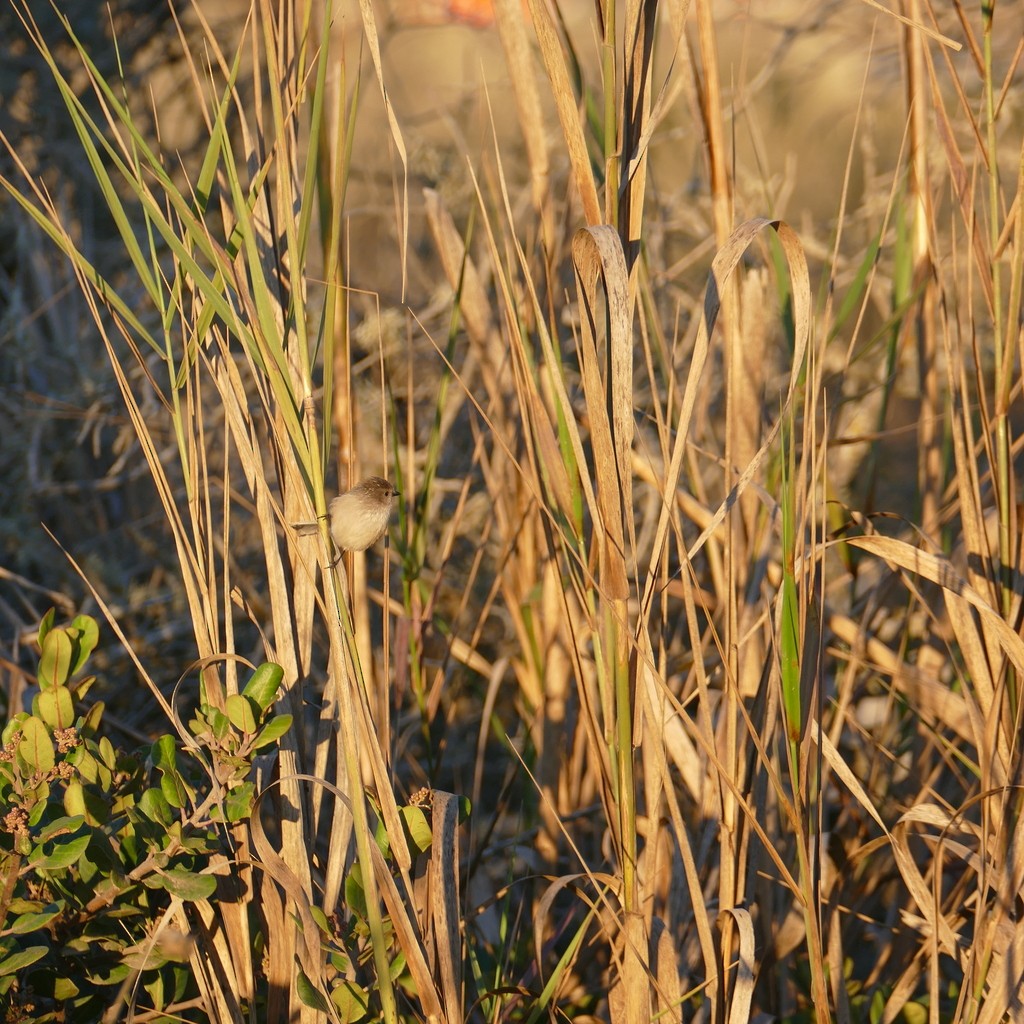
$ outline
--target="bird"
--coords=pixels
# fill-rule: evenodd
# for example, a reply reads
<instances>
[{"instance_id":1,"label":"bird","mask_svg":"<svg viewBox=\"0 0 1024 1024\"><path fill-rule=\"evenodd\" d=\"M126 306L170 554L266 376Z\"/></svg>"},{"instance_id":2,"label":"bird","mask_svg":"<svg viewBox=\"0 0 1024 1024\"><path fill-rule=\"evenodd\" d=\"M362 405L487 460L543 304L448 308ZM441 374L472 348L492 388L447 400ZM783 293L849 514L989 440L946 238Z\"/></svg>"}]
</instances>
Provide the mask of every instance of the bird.
<instances>
[{"instance_id":1,"label":"bird","mask_svg":"<svg viewBox=\"0 0 1024 1024\"><path fill-rule=\"evenodd\" d=\"M385 478L374 476L363 481L332 499L328 508L331 535L339 551L365 551L376 543L386 533L399 493L392 483Z\"/></svg>"},{"instance_id":2,"label":"bird","mask_svg":"<svg viewBox=\"0 0 1024 1024\"><path fill-rule=\"evenodd\" d=\"M350 551L364 551L376 544L386 532L399 492L391 482L384 478L373 475L335 497L329 502L327 515L331 536L339 552ZM295 527L300 534L310 534L317 529L316 523L301 523Z\"/></svg>"}]
</instances>

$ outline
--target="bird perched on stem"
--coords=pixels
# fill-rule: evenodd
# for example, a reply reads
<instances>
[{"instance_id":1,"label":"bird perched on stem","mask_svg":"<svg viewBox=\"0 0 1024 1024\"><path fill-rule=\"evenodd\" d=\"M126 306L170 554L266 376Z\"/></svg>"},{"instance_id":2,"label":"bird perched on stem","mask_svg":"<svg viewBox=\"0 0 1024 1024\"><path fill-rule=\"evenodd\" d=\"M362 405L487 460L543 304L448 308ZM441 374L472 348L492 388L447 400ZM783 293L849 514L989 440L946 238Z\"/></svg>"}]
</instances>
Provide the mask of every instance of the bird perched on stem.
<instances>
[{"instance_id":1,"label":"bird perched on stem","mask_svg":"<svg viewBox=\"0 0 1024 1024\"><path fill-rule=\"evenodd\" d=\"M361 482L331 500L328 507L328 517L332 539L339 551L365 551L376 543L386 532L399 492L388 480L374 476ZM296 526L300 535L316 531L316 524L306 523Z\"/></svg>"}]
</instances>

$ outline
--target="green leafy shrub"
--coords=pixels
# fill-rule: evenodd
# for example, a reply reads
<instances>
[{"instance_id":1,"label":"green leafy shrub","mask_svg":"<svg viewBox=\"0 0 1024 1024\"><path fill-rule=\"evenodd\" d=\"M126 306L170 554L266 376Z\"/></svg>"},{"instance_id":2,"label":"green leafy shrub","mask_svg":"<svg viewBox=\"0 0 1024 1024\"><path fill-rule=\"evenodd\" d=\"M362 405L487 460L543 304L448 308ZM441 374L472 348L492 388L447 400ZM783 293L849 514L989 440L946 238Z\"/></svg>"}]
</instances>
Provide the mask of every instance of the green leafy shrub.
<instances>
[{"instance_id":1,"label":"green leafy shrub","mask_svg":"<svg viewBox=\"0 0 1024 1024\"><path fill-rule=\"evenodd\" d=\"M291 725L291 716L269 714L283 675L279 665L263 664L242 692L228 697L222 709L202 701L183 736L162 735L148 748L131 754L117 749L102 731L103 703L79 710L96 677L82 674L100 636L96 621L80 615L67 626L55 626L52 609L39 627L39 689L30 712L15 713L3 731L0 758L0 803L5 808L0 827L0 995L11 1001L9 1011L35 1021L94 1021L138 984L158 1010L187 998L196 986L189 963L191 947L189 905L213 897L226 851L223 824L247 819L253 808L252 758L257 751L274 743Z\"/></svg>"}]
</instances>

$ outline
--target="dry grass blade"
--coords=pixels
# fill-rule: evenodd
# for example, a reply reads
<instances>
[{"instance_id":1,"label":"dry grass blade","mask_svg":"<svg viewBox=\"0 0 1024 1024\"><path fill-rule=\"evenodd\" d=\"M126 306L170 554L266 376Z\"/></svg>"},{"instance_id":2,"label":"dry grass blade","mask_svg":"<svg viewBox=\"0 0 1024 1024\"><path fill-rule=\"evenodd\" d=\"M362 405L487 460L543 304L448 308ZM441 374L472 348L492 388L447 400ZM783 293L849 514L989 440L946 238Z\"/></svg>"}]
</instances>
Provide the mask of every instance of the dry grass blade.
<instances>
[{"instance_id":1,"label":"dry grass blade","mask_svg":"<svg viewBox=\"0 0 1024 1024\"><path fill-rule=\"evenodd\" d=\"M618 234L608 226L581 229L573 240L573 258L581 311L582 341L581 365L594 455L593 478L597 483L603 541L601 552L602 585L608 598L623 599L628 595L625 537L627 527L632 538L632 492L629 454L633 436L632 353L628 291L628 273ZM603 377L597 343L603 335L607 341L607 377ZM604 288L597 290L599 280Z\"/></svg>"},{"instance_id":2,"label":"dry grass blade","mask_svg":"<svg viewBox=\"0 0 1024 1024\"><path fill-rule=\"evenodd\" d=\"M220 857L212 859L212 867L222 875L218 880L218 890L221 896L216 909L223 924L222 928L211 927L221 954L221 974L228 972L232 980L230 988L243 1004L253 1001L256 990L251 954L253 939L250 917L255 905L253 869L249 853L247 824L241 823L232 827L232 840L234 844L234 858ZM213 906L209 917L213 918Z\"/></svg>"},{"instance_id":3,"label":"dry grass blade","mask_svg":"<svg viewBox=\"0 0 1024 1024\"><path fill-rule=\"evenodd\" d=\"M795 232L783 222L757 218L739 225L715 257L705 292L703 309L682 399L670 461L663 485L667 494L677 490L691 420L708 354L710 339L720 311L722 291L746 249L760 231L770 227L776 232L789 264L792 281L795 344L786 399L783 405L783 413L790 403L798 385L810 335L810 286L806 258L801 244ZM758 454L742 475L734 493L723 504L691 548L691 557L714 531L739 492L746 486L772 443L783 420L782 415ZM666 543L672 506L666 502L663 506L655 535L652 558L643 600L645 607L659 584L657 567Z\"/></svg>"},{"instance_id":4,"label":"dry grass blade","mask_svg":"<svg viewBox=\"0 0 1024 1024\"><path fill-rule=\"evenodd\" d=\"M701 113L707 145L710 170L710 184L715 240L720 248L724 247L734 226L733 187L728 170L728 147L725 141L725 113L723 107L716 38L713 15L713 7L709 0L697 0L695 7L699 48L704 74L698 85L701 102ZM725 293L725 279L719 281L719 300ZM693 72L696 79L698 69L694 64Z\"/></svg>"},{"instance_id":5,"label":"dry grass blade","mask_svg":"<svg viewBox=\"0 0 1024 1024\"><path fill-rule=\"evenodd\" d=\"M462 945L459 920L460 907L458 835L459 801L456 795L434 791L432 798L432 840L430 852L430 874L433 906L432 929L437 951L437 959L441 990L448 1021L459 1021L462 1017L463 996L461 971L462 959Z\"/></svg>"},{"instance_id":6,"label":"dry grass blade","mask_svg":"<svg viewBox=\"0 0 1024 1024\"><path fill-rule=\"evenodd\" d=\"M738 927L739 935L739 956L737 966L737 972L727 1024L742 1024L750 1020L750 1014L755 974L755 943L754 932L749 911L735 908L722 912L730 914ZM723 961L727 960L730 950L723 950Z\"/></svg>"},{"instance_id":7,"label":"dry grass blade","mask_svg":"<svg viewBox=\"0 0 1024 1024\"><path fill-rule=\"evenodd\" d=\"M408 966L418 999L427 1019L444 1020L442 998L438 992L424 952L424 939L415 927L408 910L408 896L401 894L378 848L375 844L372 848L374 869L380 881L381 893L400 949L407 959Z\"/></svg>"},{"instance_id":8,"label":"dry grass blade","mask_svg":"<svg viewBox=\"0 0 1024 1024\"><path fill-rule=\"evenodd\" d=\"M439 256L447 279L453 291L457 293L459 313L473 342L485 352L495 328L490 301L475 262L468 253L465 242L459 234L439 192L434 189L424 189L424 196L426 212Z\"/></svg>"},{"instance_id":9,"label":"dry grass blade","mask_svg":"<svg viewBox=\"0 0 1024 1024\"><path fill-rule=\"evenodd\" d=\"M250 822L254 850L259 859L259 867L283 890L292 910L300 923L296 951L303 971L314 986L321 986L325 960L320 941L320 930L311 913L311 904L306 889L306 885L291 868L288 863L274 848L267 837L261 821L259 804L257 804ZM285 969L291 972L295 970L290 962ZM260 796L261 801L268 794L266 788ZM290 981L285 988L285 992L292 991ZM337 1021L336 1013L332 1012L331 1019ZM292 917L291 913L286 913L285 921ZM299 783L302 779L296 778L294 782ZM311 779L314 783L322 780Z\"/></svg>"},{"instance_id":10,"label":"dry grass blade","mask_svg":"<svg viewBox=\"0 0 1024 1024\"><path fill-rule=\"evenodd\" d=\"M371 56L384 104L392 139L401 160L403 172L403 185L401 209L400 241L400 259L402 270L402 291L404 295L406 284L406 258L408 242L409 214L408 189L408 160L404 139L385 82L376 23L376 15L371 0L359 0L360 10L364 33Z\"/></svg>"},{"instance_id":11,"label":"dry grass blade","mask_svg":"<svg viewBox=\"0 0 1024 1024\"><path fill-rule=\"evenodd\" d=\"M961 941L938 902L933 886L922 874L910 845L910 825L917 823L930 825L945 832L952 822L947 812L934 805L922 805L912 809L902 816L892 829L892 842L897 864L913 899L927 923L926 935L937 939L939 949L946 955L959 959L964 955Z\"/></svg>"},{"instance_id":12,"label":"dry grass blade","mask_svg":"<svg viewBox=\"0 0 1024 1024\"><path fill-rule=\"evenodd\" d=\"M226 940L225 932L217 927L214 907L206 900L193 904L196 914L202 919L199 933L190 950L190 964L204 994L205 1005L210 1009L210 1020L216 1024L241 1024L244 1020L239 999L243 988L233 968L249 953L244 946L235 952ZM179 906L178 913L180 922L188 928L187 919Z\"/></svg>"},{"instance_id":13,"label":"dry grass blade","mask_svg":"<svg viewBox=\"0 0 1024 1024\"><path fill-rule=\"evenodd\" d=\"M656 1009L657 1019L669 1024L682 1024L682 995L679 980L679 973L681 958L672 940L671 933L662 921L656 918L652 924L652 946L651 963L657 999Z\"/></svg>"},{"instance_id":14,"label":"dry grass blade","mask_svg":"<svg viewBox=\"0 0 1024 1024\"><path fill-rule=\"evenodd\" d=\"M878 10L920 33L924 34L952 50L959 52L962 48L962 44L918 21L890 9L875 0L862 0L862 2Z\"/></svg>"},{"instance_id":15,"label":"dry grass blade","mask_svg":"<svg viewBox=\"0 0 1024 1024\"><path fill-rule=\"evenodd\" d=\"M975 214L975 181L958 143L956 129L942 100L941 87L930 53L926 50L924 55L932 94L931 106L934 111L938 135L946 156L947 165L965 229L969 233L975 259L974 268L979 274L979 280L988 304L990 313L994 315L992 275L985 270L991 265L981 226ZM972 128L979 146L983 144L970 102L964 94L958 77L954 73L953 80L957 87L961 100L961 109L966 121Z\"/></svg>"},{"instance_id":16,"label":"dry grass blade","mask_svg":"<svg viewBox=\"0 0 1024 1024\"><path fill-rule=\"evenodd\" d=\"M646 193L649 128L651 116L651 87L656 29L656 5L634 0L629 0L625 7L625 23L623 32L622 105L619 146L620 160L617 222L631 276L631 288L635 281L634 266L640 251L644 202Z\"/></svg>"},{"instance_id":17,"label":"dry grass blade","mask_svg":"<svg viewBox=\"0 0 1024 1024\"><path fill-rule=\"evenodd\" d=\"M888 838L889 830L874 803L832 742L827 736L811 730L812 741L819 745L827 763L858 802L868 813Z\"/></svg>"},{"instance_id":18,"label":"dry grass blade","mask_svg":"<svg viewBox=\"0 0 1024 1024\"><path fill-rule=\"evenodd\" d=\"M1000 907L1000 912L993 924L998 930L991 946L993 952L986 978L989 988L978 1019L978 1024L996 1024L1008 1018L1012 1020L1017 1019L1024 1008L1022 989L1024 983L1024 930L1017 926L1017 922L1004 916Z\"/></svg>"},{"instance_id":19,"label":"dry grass blade","mask_svg":"<svg viewBox=\"0 0 1024 1024\"><path fill-rule=\"evenodd\" d=\"M591 227L602 222L601 206L586 143L580 123L577 103L563 52L547 6L542 0L529 0L530 13L537 36L542 58L549 78L567 152L573 171L573 177L580 196L585 221Z\"/></svg>"},{"instance_id":20,"label":"dry grass blade","mask_svg":"<svg viewBox=\"0 0 1024 1024\"><path fill-rule=\"evenodd\" d=\"M534 208L541 214L545 238L551 238L552 208L550 186L550 163L548 153L548 144L526 31L522 0L495 0L494 7L496 20L504 52L519 122L526 148L530 171L531 192Z\"/></svg>"},{"instance_id":21,"label":"dry grass blade","mask_svg":"<svg viewBox=\"0 0 1024 1024\"><path fill-rule=\"evenodd\" d=\"M828 629L838 639L848 645L858 658L860 649L870 667L890 675L894 686L922 716L952 728L961 740L972 743L979 734L971 716L977 712L972 697L950 690L947 684L932 675L917 671L902 660L899 655L876 637L864 634L863 628L844 615L833 614L828 620Z\"/></svg>"},{"instance_id":22,"label":"dry grass blade","mask_svg":"<svg viewBox=\"0 0 1024 1024\"><path fill-rule=\"evenodd\" d=\"M978 612L985 627L993 634L1001 649L1018 671L1024 673L1024 641L989 603L961 578L947 559L928 553L898 538L874 535L847 539L851 545L873 553L910 573L921 576L940 586L954 603L963 602Z\"/></svg>"},{"instance_id":23,"label":"dry grass blade","mask_svg":"<svg viewBox=\"0 0 1024 1024\"><path fill-rule=\"evenodd\" d=\"M352 813L354 838L366 900L366 912L384 1017L391 1024L397 1017L394 988L389 972L387 945L385 940L379 886L388 882L377 878L374 857L380 853L371 831L362 774L363 757L372 757L378 777L387 778L386 767L381 764L379 753L374 757L373 745L366 742L368 715L364 713L365 696L352 668L357 660L351 657L343 628L350 620L338 579L332 569L324 571L330 604L326 622L330 647L330 673L324 695L324 704L337 710L338 777L340 785L334 792L347 794L346 801ZM330 859L345 858L347 851L332 844ZM405 841L400 830L394 838L396 844ZM388 787L385 794L394 799L393 791Z\"/></svg>"},{"instance_id":24,"label":"dry grass blade","mask_svg":"<svg viewBox=\"0 0 1024 1024\"><path fill-rule=\"evenodd\" d=\"M603 641L598 653L599 697L591 698L595 708L601 702L604 731L614 733L614 774L603 797L606 807L617 807L618 857L622 874L621 971L623 1019L629 1024L638 1024L649 1016L648 942L637 877L636 803L631 695L635 662L630 658L626 600L629 593L627 556L635 571L635 539L630 458L634 430L631 319L628 273L619 234L608 226L597 226L579 230L574 238L572 249L581 317L580 365L589 421L599 512L593 527L598 565ZM607 354L603 371L597 343L603 335Z\"/></svg>"},{"instance_id":25,"label":"dry grass blade","mask_svg":"<svg viewBox=\"0 0 1024 1024\"><path fill-rule=\"evenodd\" d=\"M544 889L541 898L536 902L533 913L533 950L537 964L544 963L543 946L552 934L559 934L571 924L563 915L554 915L553 910L557 901L567 888L579 893L578 886L588 884L597 887L598 898L582 897L593 913L595 907L608 907L608 894L615 894L619 883L615 877L604 873L588 871L584 874L563 875L553 879ZM582 928L590 924L589 915Z\"/></svg>"},{"instance_id":26,"label":"dry grass blade","mask_svg":"<svg viewBox=\"0 0 1024 1024\"><path fill-rule=\"evenodd\" d=\"M626 1004L621 1017L612 1016L613 1024L621 1020L625 1024L642 1024L651 1020L652 979L649 963L649 949L650 945L647 922L642 912L626 910L621 935L621 954L622 958L621 977L623 997Z\"/></svg>"},{"instance_id":27,"label":"dry grass blade","mask_svg":"<svg viewBox=\"0 0 1024 1024\"><path fill-rule=\"evenodd\" d=\"M1007 660L1015 671L1020 672L1024 651L1024 642L987 600L960 577L947 559L924 552L901 539L879 536L850 538L850 544L873 552L906 572L918 575L941 587L950 622L969 675L970 685L964 692L965 705L971 725L971 739L978 751L978 761L986 788L1006 785L1012 772L1013 729L1004 713L1005 684Z\"/></svg>"},{"instance_id":28,"label":"dry grass blade","mask_svg":"<svg viewBox=\"0 0 1024 1024\"><path fill-rule=\"evenodd\" d=\"M567 522L572 522L575 517L571 485L562 452L558 445L548 411L541 396L534 390L527 393L528 405L524 411L528 414L531 436L539 458L542 478L552 502Z\"/></svg>"}]
</instances>

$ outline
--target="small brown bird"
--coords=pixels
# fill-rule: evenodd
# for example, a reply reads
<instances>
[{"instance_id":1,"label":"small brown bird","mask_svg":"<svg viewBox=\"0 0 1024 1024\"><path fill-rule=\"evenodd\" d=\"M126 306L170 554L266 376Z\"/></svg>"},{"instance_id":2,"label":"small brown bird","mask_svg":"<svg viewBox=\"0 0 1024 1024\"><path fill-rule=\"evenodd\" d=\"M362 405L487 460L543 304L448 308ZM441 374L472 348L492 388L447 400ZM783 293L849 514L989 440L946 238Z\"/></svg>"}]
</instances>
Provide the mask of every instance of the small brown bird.
<instances>
[{"instance_id":1,"label":"small brown bird","mask_svg":"<svg viewBox=\"0 0 1024 1024\"><path fill-rule=\"evenodd\" d=\"M370 477L330 501L329 505L330 529L332 537L339 550L364 551L376 543L386 532L399 493L389 481L380 477Z\"/></svg>"},{"instance_id":2,"label":"small brown bird","mask_svg":"<svg viewBox=\"0 0 1024 1024\"><path fill-rule=\"evenodd\" d=\"M334 498L329 502L328 513L331 535L339 551L363 551L371 547L385 534L399 493L389 481L380 477L370 477ZM316 524L299 524L297 528L300 533L305 534L315 531Z\"/></svg>"}]
</instances>

